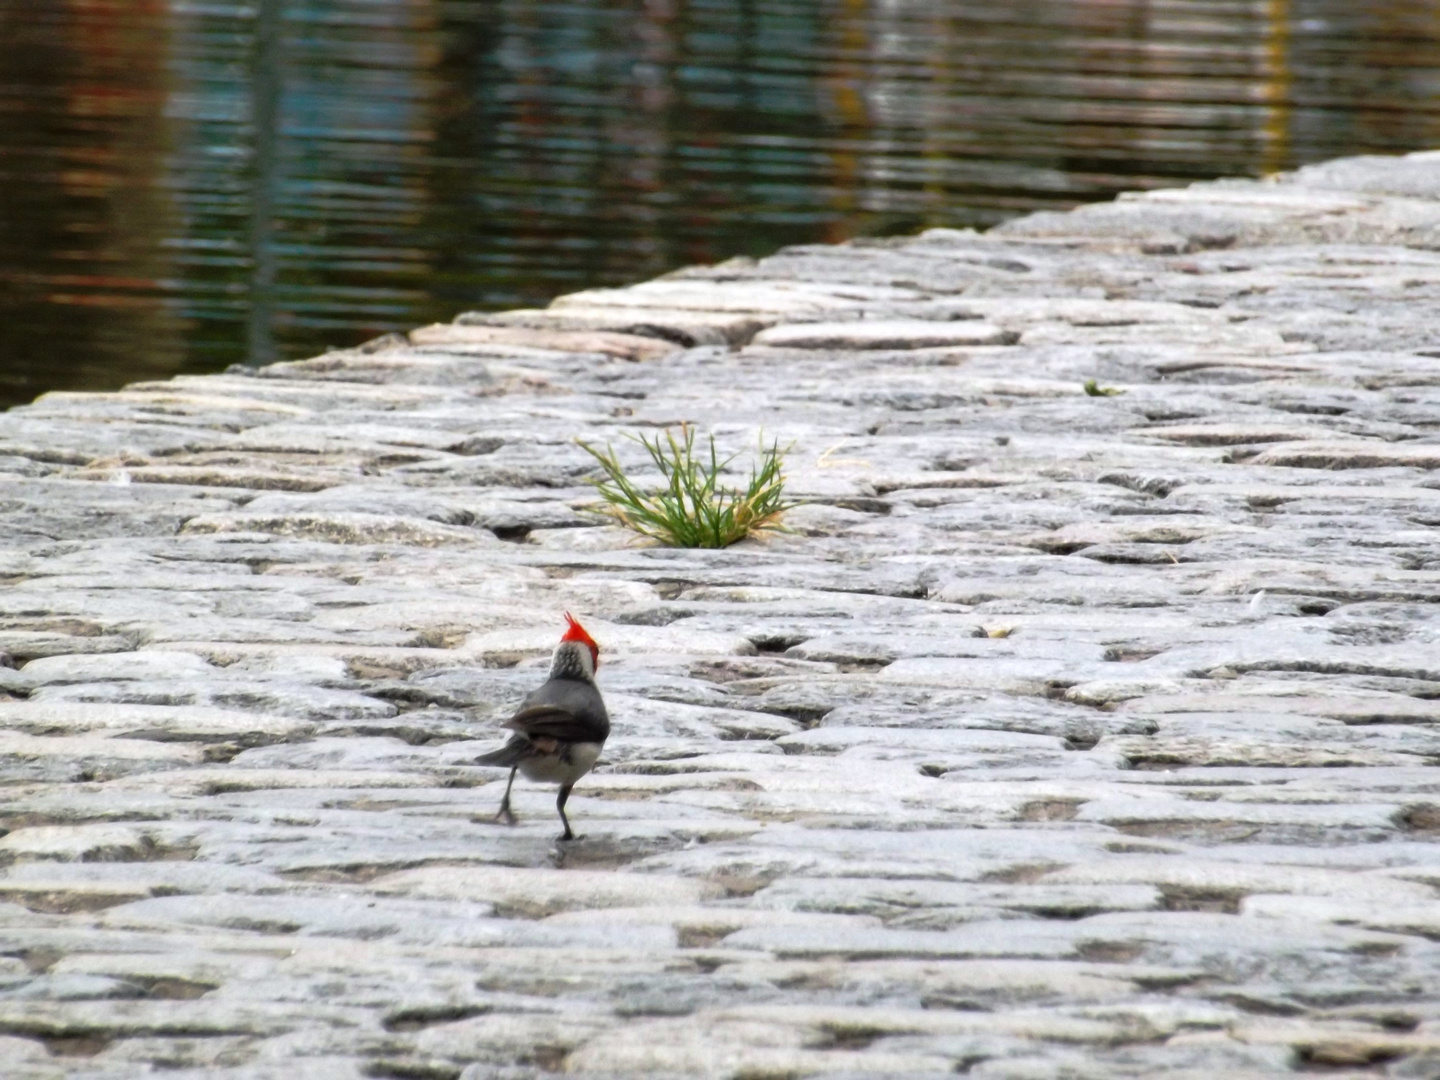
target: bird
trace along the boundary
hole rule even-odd
[[[510,767],[510,776],[495,820],[513,826],[517,821],[510,804],[511,790],[517,770],[530,780],[560,784],[556,805],[564,830],[558,841],[576,839],[564,809],[574,784],[595,765],[610,730],[610,720],[594,676],[599,664],[599,646],[577,620],[566,611],[567,628],[555,650],[548,679],[525,698],[514,715],[501,726],[514,732],[503,747],[477,758],[474,764]]]

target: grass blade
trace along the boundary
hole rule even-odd
[[[598,511],[622,525],[668,546],[722,548],[761,531],[779,528],[779,518],[792,504],[784,500],[783,452],[773,440],[768,450],[761,441],[745,490],[720,486],[721,475],[737,455],[721,458],[713,434],[708,437],[708,452],[696,457],[694,428],[681,425],[678,439],[672,428],[650,440],[642,434],[628,437],[642,445],[665,483],[655,491],[642,491],[626,472],[612,446],[607,445],[603,451],[580,440],[579,445],[595,458],[605,476],[593,481],[603,502]]]

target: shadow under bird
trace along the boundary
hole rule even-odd
[[[564,809],[574,784],[595,765],[611,727],[607,711],[594,679],[599,662],[599,647],[579,622],[566,612],[568,627],[555,651],[548,680],[525,698],[517,712],[501,726],[515,732],[502,748],[477,758],[474,764],[508,767],[511,771],[496,819],[512,826],[517,821],[510,805],[511,790],[517,770],[531,780],[560,785],[556,806],[565,831],[558,840],[575,839]]]

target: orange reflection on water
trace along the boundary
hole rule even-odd
[[[105,386],[180,371],[213,370],[253,354],[257,322],[279,356],[304,355],[476,307],[525,306],[583,286],[626,282],[683,264],[764,253],[784,244],[917,229],[930,224],[983,227],[1014,214],[1214,175],[1252,175],[1348,153],[1407,151],[1435,141],[1440,113],[1440,5],[1408,0],[806,0],[209,0],[202,6],[155,0],[0,0],[0,261],[0,401],[20,401],[47,387]],[[272,11],[280,45],[266,79],[257,56],[258,13]],[[274,122],[255,123],[268,86]]]

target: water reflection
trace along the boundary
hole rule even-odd
[[[949,224],[987,225],[1014,214],[1214,174],[1253,174],[1351,152],[1407,150],[1436,143],[1440,12],[1432,3],[1310,0],[471,0],[0,0],[0,289],[0,403],[24,400],[47,388],[103,386],[252,359],[303,355],[472,308],[526,305],[584,285],[631,281],[678,265],[765,252],[786,243]]]

